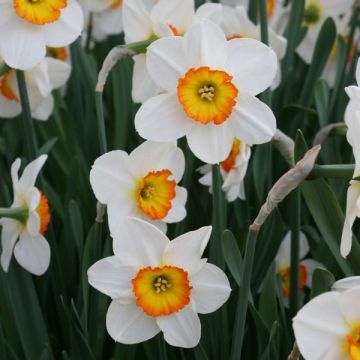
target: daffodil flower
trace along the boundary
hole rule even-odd
[[[108,333],[115,341],[127,344],[133,344],[148,340],[162,331],[165,339],[170,345],[187,348],[195,347],[199,342],[201,334],[201,325],[197,313],[206,314],[214,311],[223,305],[228,298],[231,290],[228,279],[222,270],[201,258],[211,233],[211,226],[205,227],[182,235],[171,241],[159,230],[153,225],[138,219],[128,219],[126,225],[114,240],[113,244],[114,256],[108,257],[97,262],[88,271],[89,283],[98,290],[110,296],[112,300],[106,316],[106,325]]]
[[[107,205],[109,224],[112,235],[123,230],[122,220],[130,216],[139,217],[148,221],[153,222],[165,232],[167,223],[179,222],[186,217],[185,203],[187,198],[187,190],[178,185],[184,173],[185,163],[183,152],[173,143],[158,143],[146,141],[129,154],[120,150],[112,151],[101,156],[96,160],[90,173],[90,183],[97,199],[102,203]]]
[[[251,147],[248,145],[235,138],[230,153],[226,159],[220,163],[220,169],[223,181],[222,189],[226,194],[226,199],[230,202],[234,201],[238,198],[245,200],[245,195],[244,180],[251,154]],[[210,165],[207,164],[199,168],[200,173],[204,175],[198,180],[201,184],[209,187],[209,191],[212,191],[212,171]]]
[[[220,17],[221,10],[218,4],[205,4],[201,6],[195,11],[194,0],[124,0],[123,18],[125,38],[126,43],[131,43],[145,41],[151,38],[159,38],[169,36],[180,36],[187,32],[196,21],[204,18],[215,19]],[[152,79],[148,73],[146,65],[146,53],[133,56],[134,63],[132,93],[132,97],[135,102],[142,103],[151,97],[159,94],[163,90]]]
[[[341,15],[347,13],[350,9],[354,2],[353,0],[305,0],[305,10],[303,24],[308,27],[307,33],[297,48],[297,53],[307,64],[311,63],[314,50],[318,35],[324,22],[328,17],[337,18]]]
[[[322,76],[327,82],[330,87],[334,87],[336,78],[338,72],[337,68],[338,66],[337,60],[339,43],[339,36],[348,45],[350,38],[350,19],[352,14],[351,10],[341,18],[334,18],[338,35],[338,37],[335,41],[331,52],[323,71]],[[347,66],[350,66],[352,63],[357,51],[357,45],[360,33],[356,28],[352,42],[350,45],[350,49],[347,60]]]
[[[359,305],[360,287],[355,287],[341,292],[334,291],[324,293],[314,298],[301,309],[293,320],[293,327],[297,344],[303,357],[307,360],[321,360],[325,359],[344,360],[360,360],[360,309]]]
[[[289,231],[285,236],[282,242],[275,258],[276,270],[281,280],[282,290],[284,298],[284,304],[288,306],[288,299],[290,295],[290,278],[291,268],[290,264],[291,252],[291,232]],[[316,268],[325,268],[320,263],[312,259],[300,260],[299,267],[299,289],[302,290],[306,287],[311,288],[313,272],[314,272]],[[309,247],[307,239],[304,233],[300,231],[299,244],[299,259],[303,259],[309,252]]]
[[[356,287],[360,287],[360,276],[352,276],[350,277],[344,278],[337,281],[332,285],[331,290],[333,291],[342,292],[350,289]]]
[[[83,15],[80,7],[76,0],[2,0],[0,3],[0,55],[4,60],[6,64],[13,68],[27,70],[38,64],[46,56],[46,46],[53,47],[61,47],[66,46],[73,42],[81,33],[83,26]]]
[[[1,263],[3,270],[7,272],[9,267],[10,261],[13,253],[18,263],[29,272],[36,275],[41,275],[47,270],[50,260],[50,247],[44,236],[50,221],[50,216],[48,203],[46,198],[35,186],[35,182],[38,175],[47,158],[47,155],[41,155],[26,166],[20,178],[18,178],[18,173],[21,163],[20,159],[16,159],[12,165],[11,169],[11,173],[14,195],[14,199],[10,209],[1,209],[0,225],[2,226],[1,239],[2,244]]]
[[[258,40],[261,40],[261,34],[260,25],[255,25],[248,17],[246,9],[242,6],[238,6],[234,8],[222,5],[222,16],[221,23],[217,24],[224,30],[227,39],[242,38],[250,38]],[[285,56],[287,41],[283,36],[276,34],[269,26],[269,45],[275,52],[279,61]],[[280,84],[281,76],[280,66],[278,64],[278,71],[271,88],[275,88]]]
[[[288,21],[289,10],[289,6],[284,6],[284,0],[266,0],[267,10],[267,21],[270,29],[274,31],[278,34],[283,34],[287,25]],[[235,7],[240,6],[246,9],[247,13],[249,10],[250,0],[220,0],[220,3],[228,6]]]
[[[52,90],[62,87],[70,77],[71,67],[67,62],[53,58],[47,57],[42,60],[34,67],[25,72],[25,76],[31,111],[33,117],[39,120],[47,120],[53,111],[54,105]],[[11,118],[19,115],[22,111],[18,86],[16,76],[16,71],[12,69],[0,76],[0,109],[1,117],[6,118]],[[60,51],[60,49],[55,51]]]
[[[164,88],[166,92],[147,100],[140,108],[135,117],[135,127],[143,138],[154,141],[171,141],[186,136],[190,149],[201,160],[210,164],[218,163],[226,159],[230,152],[235,136],[241,141],[250,145],[263,143],[271,140],[276,128],[276,120],[270,108],[255,97],[270,86],[274,79],[277,71],[277,57],[273,50],[259,41],[251,39],[234,39],[228,42],[224,33],[215,23],[205,20],[193,26],[183,37],[169,37],[160,39],[152,43],[147,49],[147,66],[150,75],[160,88]]]
[[[347,199],[346,212],[344,224],[341,241],[341,253],[344,258],[350,253],[352,242],[352,227],[356,217],[360,217],[360,183],[358,179],[360,175],[360,145],[358,139],[360,132],[360,86],[350,86],[345,89],[350,99],[345,112],[345,122],[348,128],[347,135],[347,139],[350,145],[352,146],[355,159],[355,168],[353,176],[353,180],[350,181],[350,185],[347,192]],[[356,76],[357,84],[360,84],[360,62],[358,61],[356,72]]]

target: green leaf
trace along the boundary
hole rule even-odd
[[[36,359],[40,359],[44,349],[49,343],[46,326],[40,306],[38,297],[35,290],[32,277],[16,263],[14,258],[7,274],[1,272],[2,282],[8,297],[9,304],[22,348],[27,359],[31,360]]]
[[[259,310],[260,314],[264,320],[265,323],[269,330],[270,330],[273,324],[278,318],[277,306],[276,293],[276,270],[275,263],[272,263],[269,269],[265,278],[260,296]]]
[[[285,34],[288,42],[287,45],[287,51],[282,63],[282,71],[284,77],[290,69],[293,64],[294,60],[295,50],[300,42],[303,18],[305,4],[305,0],[295,0],[297,1],[292,1],[288,24]]]
[[[223,254],[226,264],[235,280],[238,286],[240,286],[241,273],[243,266],[243,260],[236,240],[233,234],[230,230],[224,230],[222,237],[222,250]]]
[[[301,130],[298,129],[296,135],[295,140],[294,157],[295,163],[296,163],[303,158],[305,154],[308,150],[308,147],[305,139]]]
[[[344,220],[344,216],[341,208],[338,203],[335,195],[327,182],[323,179],[319,179],[317,180],[304,182],[301,186],[301,190],[308,208],[322,236],[334,258],[346,276],[350,276],[355,273],[360,275],[360,264],[358,260],[360,257],[360,247],[357,241],[353,241],[353,245],[352,250],[346,262],[340,255],[340,242]]]
[[[75,200],[71,200],[69,204],[69,217],[73,236],[80,256],[83,252],[83,242],[84,238],[83,225],[82,217],[79,205],[78,204]]]
[[[331,290],[331,287],[335,281],[335,277],[332,273],[325,269],[323,269],[319,268],[314,271],[312,279],[311,295],[311,299],[323,293]]]
[[[332,18],[328,18],[323,24],[318,37],[315,47],[314,53],[312,59],[302,91],[300,99],[300,103],[304,106],[308,106],[311,102],[313,97],[314,90],[316,82],[320,76],[324,68],[328,58],[333,48],[334,43],[336,35],[336,26]]]
[[[320,79],[316,81],[315,88],[315,99],[316,107],[318,112],[319,122],[320,128],[321,128],[325,127],[328,123],[328,113],[329,105],[330,93],[330,89],[326,81],[321,79]]]

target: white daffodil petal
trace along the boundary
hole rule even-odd
[[[333,284],[331,290],[333,291],[342,292],[350,289],[354,287],[360,287],[360,276],[352,276],[337,281]]]
[[[70,76],[71,70],[71,65],[63,61],[52,58],[47,57],[45,60],[47,64],[48,68],[48,72],[50,84],[52,89],[56,89],[62,87],[68,80]]]
[[[6,25],[6,32],[0,22],[0,54],[4,61],[11,67],[15,69],[26,70],[30,69],[38,63],[45,57],[46,49],[43,37],[41,32],[42,28],[33,26],[16,15],[12,7],[14,5],[10,4],[9,5],[12,15],[4,25]],[[1,9],[2,13],[7,11],[7,6],[2,4]]]
[[[132,97],[134,102],[139,103],[143,103],[150,98],[160,93],[160,89],[155,83],[150,76],[147,69],[146,62],[146,54],[140,54],[133,57],[134,63],[132,83]]]
[[[166,342],[171,345],[174,346],[186,348],[193,348],[199,343],[201,334],[201,326],[199,318],[197,314],[192,310],[191,305],[189,305],[180,311],[167,316],[161,316],[156,318],[156,321],[161,330],[163,331]]]
[[[237,104],[233,109],[233,112],[231,116],[228,120],[229,124],[232,128],[235,136],[249,145],[265,143],[271,140],[276,130],[276,119],[270,108],[256,97],[240,92]]]
[[[305,267],[306,271],[306,281],[305,285],[310,288],[311,288],[312,284],[312,279],[314,271],[318,268],[320,268],[324,269],[324,266],[320,263],[312,259],[307,259],[302,261],[301,260],[300,266],[302,265]]]
[[[11,168],[11,175],[12,183],[14,191],[15,192],[17,191],[18,187],[19,180],[18,176],[18,172],[20,168],[21,164],[21,160],[18,158],[12,163]]]
[[[132,291],[132,286],[131,281],[136,275],[138,269],[135,267],[125,266],[121,266],[119,262],[115,256],[111,256],[98,261],[89,268],[87,272],[89,284],[98,290],[114,299],[115,298],[123,304],[128,304],[134,301],[134,295]]]
[[[359,303],[360,289],[359,287],[355,287],[343,292],[339,297],[339,304],[341,312],[345,320],[350,324],[355,322],[360,319],[360,310]]]
[[[19,186],[23,189],[27,189],[34,186],[36,181],[36,179],[39,173],[47,159],[47,155],[40,155],[40,156],[28,164],[25,168],[19,180]]]
[[[222,4],[206,3],[198,7],[195,14],[195,21],[197,22],[202,21],[205,19],[210,20],[219,26],[220,26],[223,20],[222,11]]]
[[[140,136],[148,140],[163,142],[174,141],[184,136],[196,125],[194,121],[187,118],[178,101],[176,94],[161,94],[146,101],[140,108],[135,116],[135,127]]]
[[[24,268],[31,273],[35,275],[43,275],[49,266],[50,260],[50,247],[47,241],[40,233],[35,236],[30,236],[27,232],[23,232],[20,236],[19,240],[16,244],[14,248],[14,255],[18,263]]]
[[[185,158],[181,149],[177,146],[176,142],[172,142],[162,143],[150,141],[145,141],[132,151],[129,156],[130,164],[134,176],[145,176],[150,171],[155,171],[169,169],[172,173],[172,178],[178,183],[182,178],[185,168]]]
[[[290,262],[291,241],[291,233],[292,232],[288,231],[282,241],[280,245],[279,249],[275,258],[275,261],[277,269],[280,269],[286,266],[289,266]]]
[[[212,228],[211,226],[206,226],[197,230],[186,233],[176,238],[169,243],[165,251],[162,261],[163,263],[167,263],[184,269],[191,275],[199,271],[203,264],[200,260],[209,240],[211,234]]]
[[[169,243],[169,239],[158,229],[153,225],[140,219],[130,218],[126,220],[126,226],[124,226],[122,232],[115,235],[113,243],[115,256],[119,259],[121,265],[130,266],[137,266],[140,268],[148,266],[152,266],[155,267],[161,265],[164,252]]]
[[[230,152],[234,138],[234,134],[230,126],[226,122],[218,126],[212,123],[204,125],[200,124],[195,127],[186,135],[189,147],[196,157],[208,164],[216,164],[226,159]]]
[[[158,86],[163,89],[170,92],[174,92],[177,87],[179,79],[184,75],[189,67],[188,66],[183,47],[183,38],[171,36],[169,37],[162,38],[152,43],[147,49],[147,57],[146,62],[149,75]]]
[[[241,39],[234,39],[228,42],[228,58],[225,67],[226,71],[234,77],[234,82],[238,88],[240,93],[244,92],[254,96],[262,92],[271,85],[277,72],[278,63],[276,54],[271,48],[256,40],[243,38]]]
[[[352,226],[355,220],[357,213],[357,201],[359,197],[360,193],[360,184],[357,182],[353,182],[348,189],[347,194],[346,214],[345,218],[340,247],[341,254],[344,258],[350,253],[352,242]]]
[[[186,216],[186,212],[185,205],[187,198],[187,191],[184,187],[176,186],[176,196],[172,201],[171,208],[166,217],[162,219],[164,222],[169,223],[173,223],[182,221]]]
[[[32,115],[35,119],[39,120],[44,121],[48,120],[54,108],[54,99],[52,94],[50,94],[50,95],[44,98],[37,108],[33,111],[32,110]]]
[[[56,47],[63,47],[68,45],[75,41],[80,35],[84,25],[84,16],[80,6],[77,1],[73,0],[67,0],[67,7],[61,10],[61,16],[57,21],[50,24],[43,25],[43,29],[44,39],[47,46]]]
[[[155,318],[146,315],[141,308],[137,307],[135,303],[128,304],[124,305],[119,303],[115,300],[113,300],[110,305],[106,317],[106,324],[107,330],[111,337],[116,341],[125,344],[135,344],[150,339],[160,332],[160,330],[156,323]]]
[[[133,187],[133,181],[129,174],[128,154],[126,152],[119,150],[112,151],[105,154],[96,159],[90,172],[90,183],[97,199],[102,203],[106,204],[122,189],[127,189]]]
[[[207,66],[214,69],[223,69],[227,59],[227,41],[224,32],[215,24],[208,20],[203,20],[192,27],[184,36],[184,48],[189,68],[197,68],[203,66]]]
[[[154,6],[151,11],[150,15],[151,19],[154,24],[163,24],[168,26],[172,26],[173,31],[177,32],[173,35],[180,35],[185,33],[191,26],[194,20],[194,6],[195,8],[194,0],[159,0]]]
[[[143,41],[147,39],[152,35],[153,31],[153,26],[150,18],[150,14],[143,0],[124,0],[123,5],[123,25],[125,36],[126,43],[130,43],[134,42]]]
[[[198,272],[190,277],[190,281],[192,286],[191,296],[194,301],[196,309],[196,312],[203,314],[214,312],[224,304],[230,296],[231,288],[227,277],[221,269],[214,265],[207,263]]]
[[[28,219],[26,225],[26,229],[30,237],[38,236],[36,235],[39,234],[40,226],[41,223],[39,215],[34,211],[29,211],[29,214]]]
[[[293,320],[293,327],[296,340],[302,355],[307,359],[322,360],[330,347],[335,343],[342,339],[346,339],[348,327],[340,311],[338,303],[340,294],[335,292],[327,292],[313,299],[302,308]]]
[[[1,221],[2,228],[1,233],[1,242],[2,246],[1,261],[1,266],[6,273],[8,270],[12,255],[15,244],[22,230],[22,226],[20,222],[16,221],[17,220],[3,218]]]

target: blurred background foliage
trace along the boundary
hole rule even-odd
[[[212,238],[218,245],[213,261],[223,266],[231,280],[232,295],[224,307],[213,314],[202,316],[202,336],[200,345],[194,349],[178,349],[165,344],[161,335],[145,343],[132,346],[117,344],[106,334],[105,316],[110,298],[89,287],[86,272],[92,263],[112,253],[106,217],[103,224],[95,222],[96,200],[89,185],[89,171],[93,162],[100,154],[94,92],[98,72],[107,53],[116,45],[123,43],[123,36],[112,36],[90,50],[82,47],[79,40],[71,45],[72,72],[64,99],[57,92],[55,110],[48,122],[34,122],[40,153],[49,155],[39,186],[47,196],[51,206],[52,224],[46,236],[52,248],[51,266],[43,277],[32,277],[13,260],[8,274],[0,270],[0,359],[145,359],[240,359],[233,345],[243,336],[242,359],[285,359],[292,349],[294,340],[291,325],[292,310],[284,307],[279,276],[275,272],[274,259],[286,231],[299,224],[309,241],[312,257],[326,266],[327,270],[316,270],[312,290],[305,293],[306,299],[329,289],[334,279],[360,273],[360,246],[355,239],[353,249],[347,261],[340,257],[339,246],[344,217],[343,212],[348,179],[315,176],[305,182],[276,209],[261,230],[255,251],[253,271],[249,273],[243,267],[243,257],[249,225],[253,221],[273,184],[289,169],[289,165],[271,144],[255,146],[245,183],[247,200],[222,204],[227,229],[221,238]],[[337,37],[334,22],[329,18],[323,25],[311,65],[307,65],[293,52],[306,31],[302,26],[303,0],[293,0],[289,24],[285,32],[288,42],[288,51],[282,63],[283,79],[279,89],[265,95],[276,116],[279,129],[296,141],[296,152],[301,154],[304,149],[311,146],[318,131],[331,123],[342,122],[347,99],[344,87],[354,83],[354,74],[358,53],[346,67],[349,46]],[[129,152],[143,141],[135,132],[133,120],[138,107],[131,99],[132,59],[124,59],[113,68],[104,91],[104,109],[109,150],[123,149]],[[178,142],[186,155],[186,171],[182,183],[189,191],[186,220],[169,227],[169,238],[211,223],[213,209],[211,193],[197,182],[199,175],[196,170],[201,164],[188,149],[184,138]],[[12,199],[9,169],[14,159],[25,151],[21,116],[0,122],[0,162],[2,178],[0,196],[1,206],[10,206]],[[318,164],[342,164],[353,163],[351,147],[346,143],[345,130],[337,129],[323,143]],[[239,298],[242,291],[242,271],[252,281],[244,333],[239,337],[236,324]],[[336,86],[331,90],[320,76],[335,41],[338,41]],[[250,7],[250,15],[259,13],[255,0]],[[354,28],[358,26],[357,9],[351,22]],[[356,234],[360,224],[355,224]]]

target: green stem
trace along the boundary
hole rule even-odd
[[[143,41],[126,44],[123,46],[133,51],[138,54],[141,53],[145,53],[148,46],[153,42],[159,38],[155,35],[150,37],[147,40]]]
[[[216,165],[212,165],[212,187],[213,191],[212,202],[213,209],[212,216],[213,232],[212,236],[212,240],[210,244],[210,261],[223,268],[224,266],[224,261],[221,255],[221,243],[222,233],[225,229],[225,222],[223,209],[222,200],[223,195],[221,186],[222,186],[221,176],[220,172],[220,168],[218,164],[214,164]]]
[[[261,36],[261,40],[264,44],[268,45],[269,43],[268,29],[267,12],[267,0],[259,0],[260,10],[260,20]]]
[[[291,318],[295,316],[297,312],[299,305],[299,249],[300,227],[300,208],[301,204],[300,199],[300,190],[295,188],[293,195],[292,229],[291,236],[291,261],[290,280],[290,316]]]
[[[241,276],[241,285],[239,289],[234,325],[230,358],[232,360],[237,360],[241,359],[242,348],[245,332],[246,315],[247,313],[249,297],[251,294],[250,290],[251,282],[251,278],[253,266],[258,231],[255,231],[250,228],[246,245],[244,260],[244,264]]]
[[[1,64],[0,65],[0,76],[4,75],[4,74],[10,70],[12,69],[7,65],[8,64],[3,63]]]
[[[106,134],[105,123],[103,105],[102,92],[96,92],[95,94],[96,110],[97,119],[98,131],[98,137],[99,141],[100,153],[103,154],[107,152],[107,145]]]
[[[310,180],[311,180],[323,177],[330,178],[337,178],[352,179],[355,167],[355,165],[351,164],[343,164],[339,165],[315,165],[308,178]]]
[[[86,44],[85,48],[86,52],[88,52],[90,51],[90,47],[92,35],[93,29],[93,18],[94,16],[92,12],[90,12],[89,19],[88,31],[87,32]]]
[[[24,206],[25,207],[5,208],[0,208],[0,217],[10,218],[13,219],[17,220],[22,223],[25,224],[28,218],[28,212],[29,214],[28,208]]]
[[[25,79],[24,72],[20,70],[16,70],[17,80],[20,96],[22,111],[24,137],[24,141],[25,141],[28,159],[30,161],[36,158],[38,146],[37,145],[37,141],[35,131],[32,120],[31,111]]]

